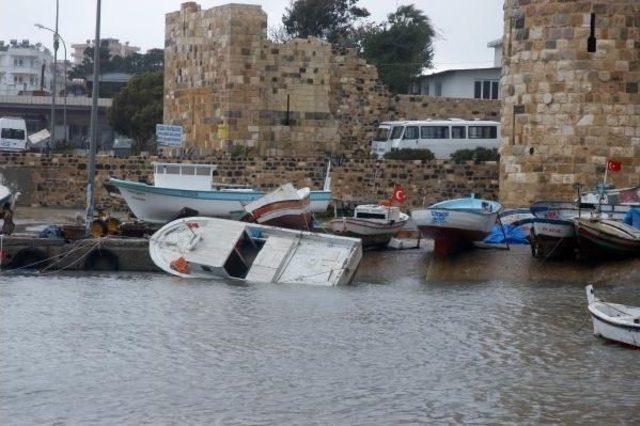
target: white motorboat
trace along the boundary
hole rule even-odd
[[[292,184],[288,183],[279,187],[275,190],[256,200],[251,202],[243,207],[247,214],[244,220],[266,225],[274,226],[278,226],[291,229],[310,230],[313,217],[310,204],[310,192],[309,188],[296,189]]]
[[[408,215],[400,211],[399,207],[370,204],[366,205],[360,205],[355,208],[353,217],[339,217],[328,222],[327,227],[333,234],[360,238],[364,247],[386,246],[389,242],[407,223],[409,219]]]
[[[588,303],[588,308],[591,315],[594,329],[594,334],[610,340],[638,347],[640,347],[640,307],[631,306],[620,304],[604,302],[595,297],[594,290],[592,285],[588,285],[586,288]]]
[[[258,283],[293,283],[329,286],[348,284],[352,279],[362,257],[362,247],[359,239],[284,229],[263,225],[213,218],[195,217],[176,220],[164,226],[151,237],[149,248],[151,258],[157,266],[168,273],[185,278],[227,278]]]
[[[6,202],[11,202],[12,198],[12,194],[9,188],[5,187],[7,186],[0,185],[0,209]]]
[[[488,235],[495,223],[502,206],[499,202],[478,199],[473,197],[449,200],[434,204],[428,208],[417,209],[411,210],[411,218],[422,234],[435,240],[435,253],[442,255],[446,255],[463,248],[468,247],[475,241],[480,241]]]
[[[153,223],[164,223],[174,218],[176,214],[184,208],[188,208],[197,211],[200,216],[230,218],[244,212],[244,206],[264,196],[265,192],[245,187],[233,187],[222,185],[216,185],[213,181],[213,174],[218,166],[201,164],[159,163],[154,163],[154,184],[111,178],[108,183],[118,189],[128,206],[138,219]],[[325,212],[331,199],[330,178],[327,173],[324,190],[309,192],[310,205],[312,212]]]

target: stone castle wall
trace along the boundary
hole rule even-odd
[[[395,184],[402,184],[407,194],[407,207],[416,207],[446,199],[475,193],[481,196],[496,199],[498,190],[498,166],[495,162],[455,164],[447,161],[377,161],[361,159],[351,159],[338,162],[332,167],[332,192],[335,199],[346,201],[373,201],[389,197]],[[11,154],[0,154],[0,182],[15,191],[21,191],[20,205],[44,206],[70,208],[84,208],[86,201],[87,158],[69,155]],[[319,190],[324,182],[326,163],[325,158],[259,158],[235,159],[227,156],[183,160],[187,162],[209,163],[218,164],[217,181],[225,183],[248,184],[268,189],[290,181],[298,187],[307,186]],[[100,208],[123,210],[124,205],[108,195],[103,186],[110,175],[136,181],[143,179],[152,182],[152,161],[159,159],[98,157],[97,162],[96,193],[96,205]]]
[[[283,43],[271,42],[266,35],[267,17],[259,6],[230,4],[203,10],[195,2],[182,4],[181,10],[166,15],[164,122],[184,126],[187,145],[204,151],[238,149],[262,155],[306,155],[334,152],[367,153],[375,128],[380,121],[392,119],[442,117],[477,118],[497,118],[499,113],[498,101],[470,100],[460,101],[441,98],[390,95],[379,80],[376,68],[358,57],[353,50],[335,47],[316,38],[296,39]]]
[[[501,92],[504,98],[501,113],[503,142],[502,146],[500,195],[503,202],[514,205],[525,205],[534,200],[572,198],[575,193],[573,185],[579,182],[591,188],[603,177],[606,160],[612,158],[623,162],[622,173],[610,174],[610,180],[619,187],[640,184],[640,2],[636,0],[611,0],[604,2],[585,0],[505,0],[505,16],[504,61]],[[595,19],[596,52],[588,52],[592,13]]]

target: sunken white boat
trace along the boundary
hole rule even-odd
[[[614,341],[638,347],[640,347],[640,307],[631,306],[627,305],[605,302],[595,297],[594,290],[592,285],[587,285],[586,289],[588,301],[588,308],[592,319],[595,335]]]
[[[257,283],[290,283],[331,286],[348,284],[352,279],[362,257],[362,247],[359,239],[291,230],[250,223],[203,217],[177,219],[164,226],[151,237],[149,249],[152,260],[160,268],[168,273],[185,278],[226,278]]]

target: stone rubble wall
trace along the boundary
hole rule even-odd
[[[610,0],[602,3],[589,0],[505,0],[505,35],[503,45],[504,66],[501,84],[502,104],[501,199],[507,204],[519,205],[542,199],[572,199],[575,194],[574,184],[581,183],[590,189],[603,179],[605,164],[608,158],[622,162],[622,172],[609,174],[609,181],[619,187],[640,185],[640,0]],[[595,16],[596,52],[587,51],[592,12]]]
[[[498,192],[498,166],[495,162],[455,164],[447,161],[377,161],[365,159],[344,159],[333,163],[331,175],[333,198],[344,201],[374,201],[389,197],[395,184],[401,184],[405,189],[407,196],[406,207],[416,207],[454,197],[467,196],[471,193],[494,200]],[[12,154],[0,154],[0,183],[23,193],[18,202],[23,205],[70,208],[84,208],[86,201],[87,158],[68,155]],[[247,184],[265,189],[274,188],[283,183],[290,182],[299,187],[307,186],[313,189],[322,189],[327,161],[323,158],[257,158],[235,159],[227,156],[195,159],[185,159],[181,162],[218,164],[218,172],[215,181],[232,184]],[[152,161],[175,162],[179,160],[134,157],[123,159],[108,157],[97,157],[96,207],[116,210],[126,209],[122,203],[108,195],[103,185],[110,176],[138,181],[145,180],[152,182],[153,176]]]
[[[187,146],[199,152],[236,150],[260,155],[279,156],[298,156],[321,155],[327,152],[367,154],[378,122],[391,119],[447,117],[474,118],[497,118],[499,111],[498,101],[469,100],[390,95],[378,78],[377,69],[357,56],[353,49],[334,47],[318,38],[294,39],[284,43],[276,43],[266,38],[267,16],[258,5],[229,4],[203,10],[194,1],[182,5],[181,10],[166,15],[164,123],[184,126]]]

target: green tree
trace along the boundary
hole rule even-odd
[[[164,67],[164,49],[150,49],[144,54],[134,53],[126,57],[117,56],[111,56],[106,43],[101,43],[100,52],[100,73],[119,72],[131,74],[138,74],[146,72],[158,71],[162,71]],[[94,47],[87,47],[84,52],[82,63],[74,67],[70,73],[70,78],[85,78],[93,73],[93,63]]]
[[[370,15],[366,9],[357,6],[358,0],[294,0],[286,10],[282,20],[286,33],[291,36],[304,38],[314,36],[327,40],[333,43],[347,38],[354,27],[355,22]]]
[[[163,73],[159,71],[144,73],[134,76],[120,92],[114,96],[112,106],[109,111],[109,122],[116,132],[123,134],[136,140],[137,148],[142,150],[155,134],[155,125],[162,122],[163,116],[163,86],[164,80]]]
[[[399,93],[406,91],[412,79],[420,75],[423,69],[431,66],[434,51],[432,42],[435,36],[435,32],[428,17],[413,5],[400,6],[394,13],[388,15],[387,21],[369,29],[363,38],[363,54],[367,61],[377,66],[381,80],[385,83],[392,92]]]

